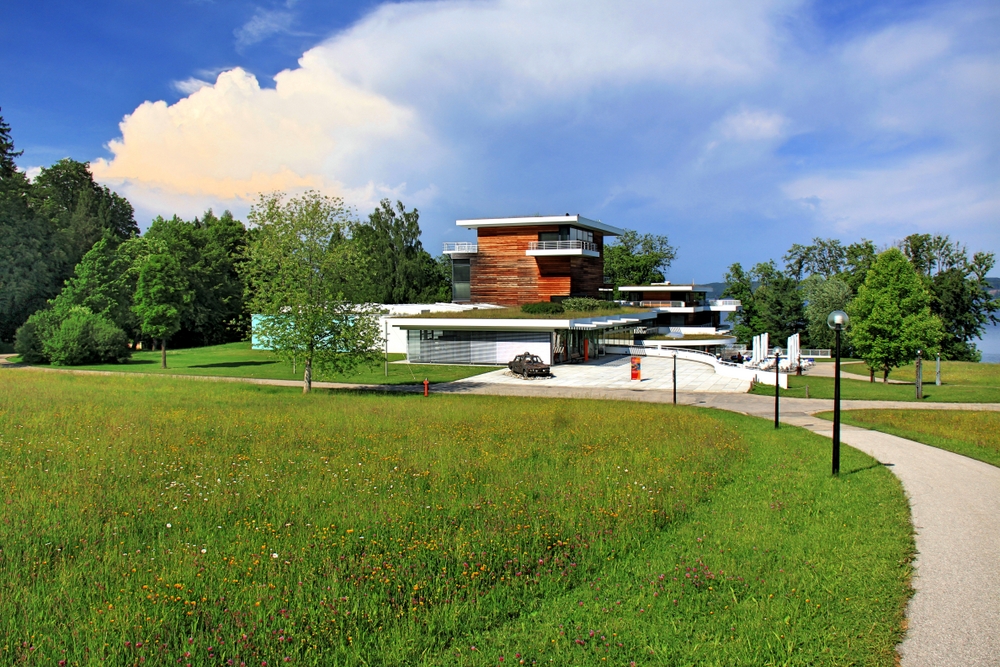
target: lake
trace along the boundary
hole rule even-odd
[[[988,325],[981,339],[976,342],[978,348],[982,353],[982,361],[986,363],[1000,363],[1000,325]]]

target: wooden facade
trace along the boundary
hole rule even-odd
[[[572,256],[528,256],[529,242],[538,241],[540,233],[559,232],[559,225],[540,226],[484,227],[478,229],[478,252],[471,256],[471,276],[470,295],[472,303],[490,303],[509,306],[516,306],[533,302],[550,301],[554,297],[585,296],[599,299],[604,276],[603,256],[604,234],[594,231],[594,240],[600,257]]]

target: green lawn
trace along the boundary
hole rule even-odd
[[[841,412],[844,423],[888,433],[958,453],[1000,467],[1000,412],[988,412],[925,410],[851,410]],[[815,415],[825,419],[832,419],[832,411]]]
[[[295,380],[302,380],[303,370],[301,363],[295,366],[280,361],[268,351],[252,350],[249,341],[190,349],[167,350],[168,369],[160,369],[161,357],[159,351],[142,351],[135,353],[129,363],[76,366],[71,368],[85,370],[118,371],[163,374],[176,374]],[[383,365],[359,369],[356,373],[343,375],[314,373],[313,380],[365,384],[420,384],[426,378],[432,383],[447,382],[476,375],[497,369],[489,366],[455,366],[431,364],[400,364],[389,363],[387,377]],[[389,362],[403,360],[406,355],[392,354]]]
[[[841,379],[841,397],[846,400],[869,400],[916,401],[914,385],[885,384],[878,381],[874,383],[860,380]],[[991,403],[1000,402],[1000,387],[944,384],[940,387],[934,386],[933,381],[924,384],[924,401],[939,402],[972,402]],[[789,379],[789,388],[780,392],[781,396],[805,398],[808,390],[808,397],[830,399],[834,396],[834,377],[802,376],[791,375]],[[753,389],[751,393],[774,396],[774,385],[759,385]]]
[[[121,377],[52,374],[28,370],[0,370],[0,480],[7,492],[0,508],[0,661],[6,664],[281,665],[494,665],[506,663],[577,665],[894,665],[907,600],[913,544],[907,503],[898,480],[871,457],[845,447],[840,478],[829,476],[829,440],[794,427],[774,431],[766,420],[684,406],[475,396],[376,395],[318,391],[306,396],[285,388],[169,380],[140,375]]]
[[[963,386],[986,387],[1000,390],[1000,364],[942,361],[942,386]],[[894,370],[890,373],[890,378],[908,382],[915,382],[915,364],[910,364]],[[925,360],[922,366],[923,383],[925,387],[929,384],[934,386],[935,378],[935,360]],[[863,367],[862,374],[866,373]]]

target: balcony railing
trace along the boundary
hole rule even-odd
[[[740,300],[728,299],[723,299],[719,300],[709,300],[709,305],[713,307],[720,307],[733,306],[738,307],[742,305]]]
[[[529,250],[581,250],[598,251],[598,246],[596,243],[578,240],[566,240],[564,241],[533,241],[529,242]]]
[[[478,244],[469,242],[445,242],[443,245],[443,253],[464,253],[473,254],[478,252]]]
[[[698,305],[694,303],[687,303],[683,301],[667,301],[651,300],[649,301],[640,301],[640,307],[649,307],[653,308],[660,307],[667,307],[678,308]]]

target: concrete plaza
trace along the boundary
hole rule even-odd
[[[633,381],[630,377],[630,358],[626,356],[607,356],[600,359],[578,364],[560,364],[552,367],[552,377],[547,378],[525,379],[511,374],[505,369],[491,372],[456,381],[450,384],[501,385],[530,385],[542,387],[551,387],[645,391],[672,391],[673,358],[660,357],[641,357],[641,381]],[[749,388],[749,382],[717,375],[711,365],[681,359],[677,361],[677,388],[679,392],[745,393]]]

